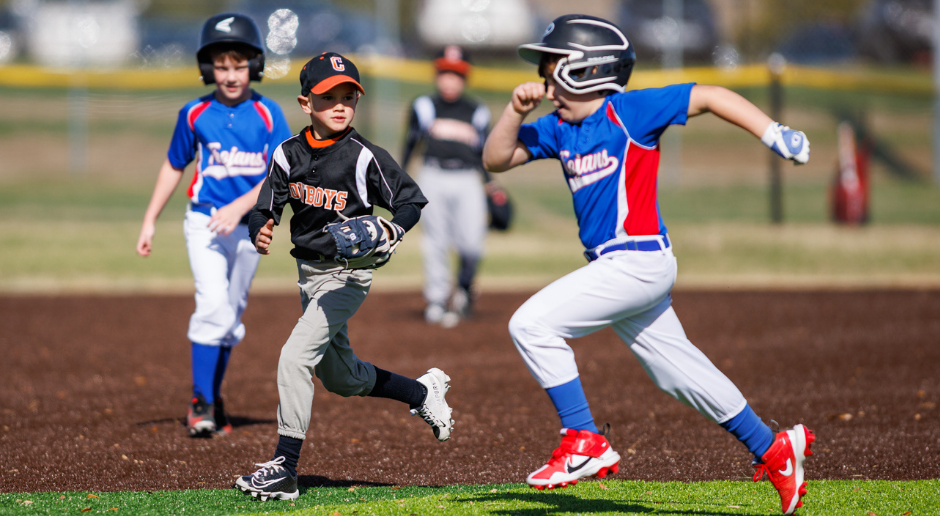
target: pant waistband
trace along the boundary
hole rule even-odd
[[[468,163],[459,159],[442,160],[432,157],[426,157],[424,163],[426,167],[432,168],[447,172],[478,172],[478,168],[474,164]]]
[[[203,214],[211,217],[217,209],[211,204],[196,203],[190,202],[190,207],[191,211]],[[239,224],[248,224],[249,215],[247,213],[239,222]]]
[[[610,252],[627,250],[632,251],[663,251],[671,246],[668,235],[662,235],[661,238],[657,236],[653,239],[645,240],[629,240],[624,242],[606,243],[591,249],[585,251],[584,255],[589,262],[596,260],[599,257]]]

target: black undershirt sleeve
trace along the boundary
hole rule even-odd
[[[392,222],[402,227],[406,231],[408,231],[416,225],[420,218],[421,208],[418,204],[405,204],[398,208],[391,221]]]

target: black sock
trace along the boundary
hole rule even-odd
[[[297,476],[297,468],[303,440],[281,435],[279,435],[278,444],[274,455],[274,459],[282,455],[285,459],[283,465],[292,476]]]
[[[460,268],[458,276],[458,285],[464,290],[469,292],[471,288],[477,269],[479,262],[479,258],[474,256],[468,256],[462,255],[459,260],[460,264]]]
[[[423,403],[427,395],[427,389],[420,383],[416,380],[412,379],[375,367],[376,375],[376,382],[373,389],[367,396],[376,397],[387,398],[403,402],[409,405],[410,408],[417,408]]]

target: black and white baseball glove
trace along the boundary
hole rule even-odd
[[[335,260],[346,265],[347,269],[377,268],[387,263],[395,249],[402,239],[405,232],[403,228],[379,216],[371,215],[365,215],[348,219],[342,222],[331,223],[324,227],[323,231],[330,233],[336,244],[337,250]]]

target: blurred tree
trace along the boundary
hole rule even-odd
[[[208,17],[221,12],[228,11],[230,2],[223,0],[201,0],[197,2],[190,0],[145,0],[140,2],[144,7],[143,15],[179,17]]]
[[[423,0],[398,0],[399,20],[399,29],[400,37],[405,48],[416,48],[421,43],[417,38],[417,30],[416,25],[417,13]],[[366,13],[373,14],[376,12],[376,0],[327,0],[336,5]]]
[[[733,36],[735,43],[748,61],[763,60],[782,39],[802,25],[821,22],[832,22],[849,26],[867,2],[856,0],[791,0],[770,2],[763,0],[737,0],[738,8],[745,13],[743,21],[734,32]]]

